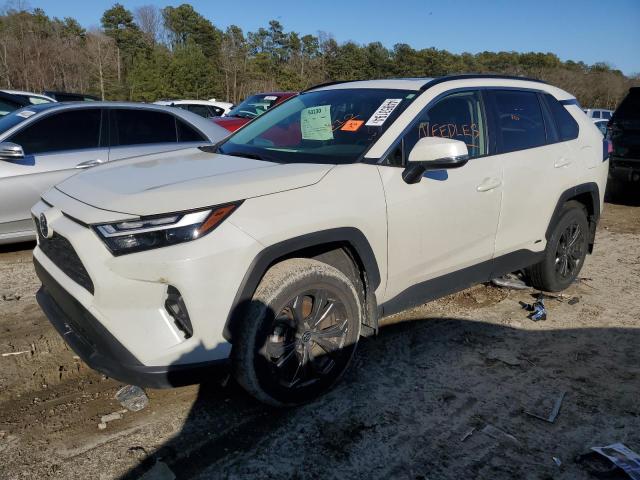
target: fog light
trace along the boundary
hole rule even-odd
[[[182,296],[176,287],[169,286],[167,290],[167,298],[165,302],[165,307],[170,316],[173,318],[176,325],[184,334],[186,339],[190,338],[193,334],[193,330],[187,309]]]

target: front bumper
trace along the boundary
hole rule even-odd
[[[38,303],[54,327],[76,354],[91,368],[120,381],[144,387],[159,388],[173,387],[196,383],[223,375],[228,369],[228,359],[223,359],[200,363],[163,366],[145,366],[104,328],[96,318],[75,299],[42,267],[38,261],[34,260],[35,270],[42,284],[36,296]]]

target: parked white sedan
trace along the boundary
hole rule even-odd
[[[222,116],[229,112],[233,106],[233,104],[228,102],[221,102],[214,99],[209,100],[164,100],[153,102],[158,105],[170,106],[180,108],[192,112],[205,118],[212,118]]]

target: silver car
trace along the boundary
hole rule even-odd
[[[229,134],[227,130],[189,111],[156,105],[112,102],[90,102],[84,103],[52,103],[28,106],[0,118],[0,244],[35,239],[34,225],[30,218],[30,210],[44,191],[82,169],[130,157],[174,150],[217,142]]]

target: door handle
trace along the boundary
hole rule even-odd
[[[96,160],[91,160],[83,162],[77,164],[75,168],[78,169],[83,169],[99,165],[105,162],[101,159],[94,159]]]
[[[557,159],[554,164],[554,168],[559,168],[567,166],[571,164],[572,163],[571,159],[565,158],[566,157],[562,157],[558,159]]]
[[[486,192],[494,189],[498,187],[502,184],[501,180],[497,178],[485,178],[481,184],[477,186],[477,191],[480,192]]]

